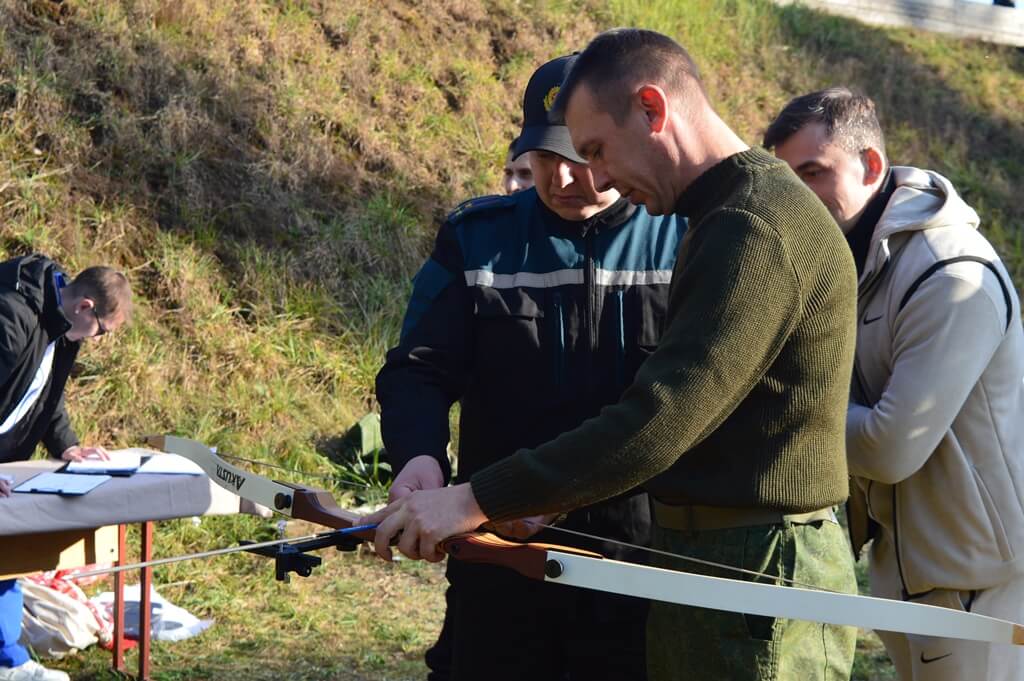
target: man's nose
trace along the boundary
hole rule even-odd
[[[566,161],[560,161],[556,170],[555,176],[558,188],[565,188],[574,182],[574,180],[571,166]]]
[[[600,193],[613,189],[613,183],[611,178],[605,170],[601,167],[591,162],[590,168],[595,188]]]

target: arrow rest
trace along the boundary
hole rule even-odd
[[[319,536],[313,539],[256,548],[247,550],[247,552],[275,559],[275,577],[277,581],[290,582],[290,573],[294,572],[301,577],[311,576],[313,569],[323,562],[319,556],[306,555],[309,552],[333,546],[340,551],[353,551],[364,541],[352,535],[350,530],[337,530]],[[254,542],[241,541],[243,547]]]

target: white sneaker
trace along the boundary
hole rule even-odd
[[[63,671],[53,670],[46,668],[32,660],[30,660],[19,666],[15,667],[0,667],[0,681],[70,681],[69,675]]]

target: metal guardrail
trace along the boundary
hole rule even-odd
[[[775,0],[776,4],[783,5],[797,4],[839,15],[854,18],[870,24],[915,28],[949,34],[964,38],[974,38],[989,42],[1024,47],[1024,8],[1012,8],[959,0]]]

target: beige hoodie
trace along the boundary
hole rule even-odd
[[[937,588],[972,590],[1001,584],[1024,571],[1024,342],[1018,297],[1004,267],[988,241],[977,230],[978,216],[957,194],[947,179],[935,173],[907,167],[892,167],[897,187],[875,229],[858,292],[858,334],[851,406],[848,413],[847,444],[850,471],[867,500],[870,513],[896,547],[905,595],[912,596]]]

